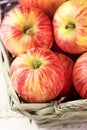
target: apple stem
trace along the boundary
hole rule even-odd
[[[31,29],[33,28],[30,28],[26,30],[26,34],[29,35],[33,36],[34,34],[33,30]]]
[[[37,60],[35,62],[34,60],[33,67],[35,69],[36,69],[40,67],[41,65],[41,61]]]
[[[65,26],[65,29],[70,29],[68,28],[73,29],[77,26],[73,23],[69,23],[69,24]]]

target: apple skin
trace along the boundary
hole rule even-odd
[[[87,52],[84,53],[80,56],[79,57],[75,63],[73,70],[73,80],[74,86],[78,94],[83,98],[87,98]]]
[[[82,1],[84,0],[69,0],[71,1],[64,2],[56,11],[53,18],[53,24],[54,38],[57,44],[63,51],[74,54],[81,54],[86,51],[87,51],[87,23],[86,25],[87,21],[87,2],[86,0]]]
[[[74,65],[74,62],[71,58],[64,54],[59,52],[54,52],[60,60],[64,70],[65,81],[63,87],[63,88],[60,94],[59,93],[59,97],[68,97],[72,94],[73,90],[73,78],[72,74]]]
[[[4,45],[8,51],[12,54],[16,56],[33,47],[41,47],[48,48],[50,49],[53,43],[53,34],[52,23],[48,16],[41,10],[37,8],[28,8],[28,9],[19,5],[18,5],[7,13],[4,18],[1,25],[1,38],[3,42]]]
[[[58,52],[63,54],[69,57],[71,58],[69,59],[71,59],[75,62],[77,59],[81,54],[74,54],[68,53],[59,48],[59,47],[54,40],[52,47],[51,46],[51,50],[54,52]]]
[[[63,88],[64,80],[64,75],[63,68],[59,59],[58,58],[51,50],[43,48],[33,48],[29,50],[28,50],[25,52],[16,57],[12,63],[10,67],[10,75],[13,86],[15,90],[21,98],[22,97],[25,101],[30,102],[46,102],[50,101],[59,95],[59,94]]]
[[[18,0],[21,5],[27,7],[28,8],[29,7],[33,7],[31,6],[36,7],[37,7],[44,11],[50,18],[53,18],[53,16],[56,10],[60,5],[66,1],[67,0],[48,0],[50,1],[46,0]]]

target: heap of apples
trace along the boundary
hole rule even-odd
[[[15,57],[11,64],[10,69],[10,75],[13,86],[18,95],[26,101],[29,102],[48,102],[58,97],[66,97],[71,96],[71,93],[73,93],[73,87],[79,95],[83,98],[87,98],[87,0],[68,0],[70,1],[62,0],[49,0],[51,1],[45,0],[19,0],[19,5],[18,5],[5,14],[1,24],[1,39],[5,47],[10,54]]]

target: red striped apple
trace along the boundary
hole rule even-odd
[[[51,50],[43,48],[33,48],[29,50],[28,50],[24,53],[21,54],[15,58],[10,67],[10,75],[12,82],[13,86],[15,90],[25,101],[30,102],[46,102],[50,101],[59,95],[60,92],[62,91],[64,82],[64,73],[63,68],[61,64],[60,60]]]
[[[59,97],[69,97],[71,95],[73,88],[73,80],[72,75],[74,63],[72,59],[66,55],[62,53],[56,52],[55,53],[60,60],[62,65],[64,69],[65,82],[64,83],[63,88],[60,94],[59,93]]]
[[[59,52],[69,57],[75,62],[76,60],[81,54],[74,54],[68,53],[64,51],[60,48],[59,47],[54,40],[52,47],[51,46],[51,50],[54,52]]]
[[[9,11],[5,16],[2,22],[1,27],[2,36],[1,37],[4,45],[8,51],[12,54],[16,55],[16,56],[20,54],[28,49],[32,48],[33,47],[38,47],[51,48],[53,41],[53,36],[52,25],[51,21],[47,15],[41,10],[37,8],[27,8],[29,9],[20,6],[16,6],[16,7]]]
[[[31,6],[36,7],[37,7],[41,9],[51,18],[52,18],[56,10],[60,5],[66,1],[67,0],[18,0],[21,5],[27,7],[33,7]]]
[[[87,51],[87,0],[71,0],[66,2],[65,2],[56,10],[53,20],[53,26],[54,34],[54,38],[57,44],[60,48],[66,52],[76,54],[80,54],[86,51]]]
[[[73,80],[74,86],[79,95],[83,98],[87,98],[87,52],[84,53],[80,56],[79,57],[75,63],[73,70]]]

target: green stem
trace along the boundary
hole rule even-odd
[[[34,29],[30,28],[26,30],[26,34],[29,35],[33,36],[34,34],[33,30]]]
[[[40,67],[41,65],[41,61],[37,60],[33,62],[33,68],[36,69]]]
[[[65,28],[66,29],[75,29],[76,27],[77,26],[73,23],[70,23],[66,25]]]

